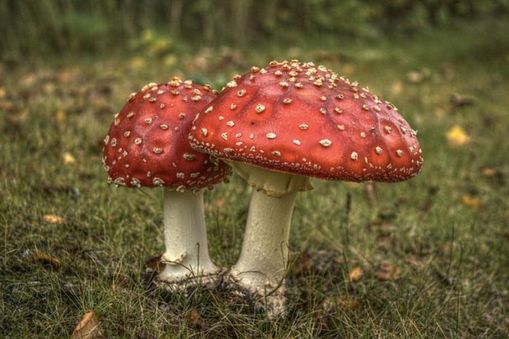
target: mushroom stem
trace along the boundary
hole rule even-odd
[[[263,190],[253,192],[251,199],[243,243],[239,260],[231,270],[231,275],[240,285],[254,293],[258,293],[263,296],[278,288],[281,284],[285,276],[288,262],[288,244],[291,221],[297,191],[292,191],[277,197],[267,195]]]
[[[195,193],[189,191],[181,192],[165,188],[164,191],[164,231],[166,251],[160,259],[165,265],[164,269],[159,275],[159,279],[165,282],[172,283],[218,273],[219,269],[211,260],[209,256],[206,228],[204,217],[203,190],[200,190]]]

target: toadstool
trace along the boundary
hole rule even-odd
[[[115,114],[114,120],[104,141],[104,152],[103,163],[108,175],[109,182],[118,185],[130,187],[164,187],[164,217],[165,251],[160,260],[166,265],[158,278],[168,286],[178,287],[205,280],[208,275],[213,282],[214,276],[219,270],[209,257],[205,222],[204,217],[203,188],[211,186],[224,180],[230,173],[229,167],[221,162],[212,160],[209,155],[197,152],[190,147],[187,136],[196,113],[214,98],[215,94],[208,85],[193,84],[192,81],[183,81],[176,77],[164,84],[151,83],[145,86],[137,93],[131,94],[128,102],[119,113]]]
[[[247,294],[262,297],[272,293],[271,312],[283,311],[283,289],[276,290],[283,284],[288,262],[288,241],[291,218],[297,192],[311,189],[309,177],[332,180],[397,182],[411,178],[419,172],[422,164],[421,149],[415,132],[392,104],[379,98],[360,86],[322,66],[293,60],[280,62],[274,61],[264,68],[253,67],[246,75],[237,75],[213,101],[206,105],[193,124],[189,137],[192,147],[216,156],[231,164],[235,171],[256,189],[252,194],[243,244],[239,260],[230,271],[230,276]]]

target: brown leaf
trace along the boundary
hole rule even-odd
[[[349,277],[351,282],[357,282],[361,280],[364,274],[364,272],[362,268],[358,266],[356,267],[354,267],[349,273]]]
[[[456,93],[451,96],[450,101],[453,106],[458,107],[470,106],[474,104],[476,99],[472,96],[468,95],[463,95]]]
[[[149,258],[145,260],[145,266],[150,269],[158,273],[159,273],[164,269],[164,265],[161,261],[161,257],[160,255],[158,256],[154,256]]]
[[[33,255],[33,259],[35,262],[40,264],[48,268],[55,270],[59,270],[61,266],[61,261],[56,257],[42,251],[38,250],[36,250]]]
[[[116,292],[126,288],[130,285],[131,281],[129,277],[127,275],[120,273],[118,273],[115,277],[113,282],[112,285],[112,290]]]
[[[310,254],[309,249],[305,249],[300,255],[299,259],[296,264],[296,271],[300,274],[305,274],[309,272],[310,272],[312,264],[312,259]]]
[[[361,306],[360,305],[359,301],[355,298],[351,296],[340,296],[337,301],[338,305],[348,309],[355,310],[359,308]]]
[[[399,280],[401,277],[401,269],[398,265],[394,265],[390,263],[383,263],[376,272],[375,275],[379,280],[386,281],[392,281]]]
[[[490,167],[484,167],[480,169],[483,176],[488,177],[493,177],[501,174],[500,170],[496,168]]]
[[[71,334],[71,339],[96,339],[103,338],[100,329],[100,324],[97,317],[93,311],[89,309],[84,315],[78,324],[73,331],[72,336]]]
[[[203,320],[199,311],[195,308],[193,308],[190,313],[189,315],[189,319],[192,325],[196,326],[197,327],[202,327],[203,325]]]
[[[338,308],[354,310],[358,309],[361,306],[357,299],[351,296],[334,296],[332,297],[328,297],[323,301],[321,306],[325,313],[331,313]]]
[[[57,224],[61,224],[65,222],[65,220],[63,217],[56,215],[50,214],[48,214],[43,216],[43,220],[49,223]]]
[[[411,83],[417,83],[415,84],[422,82],[423,78],[424,80],[424,75],[422,72],[416,71],[411,71],[406,74],[407,80]]]

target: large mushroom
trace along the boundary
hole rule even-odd
[[[283,289],[288,260],[288,237],[296,192],[312,189],[308,177],[332,180],[394,182],[409,179],[418,173],[422,164],[421,150],[415,132],[392,104],[379,98],[357,84],[321,66],[293,61],[272,62],[265,68],[254,67],[244,76],[237,75],[213,101],[206,105],[194,122],[189,138],[193,148],[216,156],[226,161],[255,189],[252,194],[243,244],[239,260],[230,271],[230,276],[245,293],[260,297],[272,296],[269,305],[275,313],[282,312]]]
[[[137,93],[131,94],[128,102],[116,116],[104,141],[104,154],[103,161],[110,183],[130,187],[164,187],[164,217],[165,251],[161,258],[166,267],[159,275],[159,280],[169,287],[176,288],[207,281],[212,282],[219,269],[210,259],[208,249],[203,200],[203,188],[211,186],[224,180],[231,171],[224,163],[212,160],[209,155],[197,152],[190,147],[187,138],[194,116],[216,96],[208,85],[193,84],[192,81],[183,81],[176,77],[164,84],[151,83],[145,86]]]

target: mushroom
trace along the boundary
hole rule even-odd
[[[204,217],[203,188],[211,186],[224,180],[230,173],[228,166],[192,149],[186,139],[196,113],[209,103],[216,96],[208,85],[194,84],[190,81],[183,81],[176,77],[164,84],[151,83],[145,86],[137,93],[131,94],[128,103],[114,116],[114,120],[104,141],[104,151],[103,164],[109,176],[108,181],[118,186],[137,187],[164,187],[164,217],[165,251],[160,260],[166,265],[158,277],[167,287],[178,288],[202,282],[213,282],[219,269],[209,258],[205,221]]]
[[[252,194],[243,244],[239,260],[228,273],[245,293],[269,301],[266,306],[274,314],[284,311],[283,303],[284,281],[288,260],[288,238],[296,192],[312,189],[309,177],[333,180],[394,182],[409,179],[418,173],[422,164],[421,150],[415,133],[392,104],[372,94],[368,90],[322,66],[294,61],[273,62],[264,68],[253,67],[245,76],[237,75],[213,101],[206,105],[193,124],[189,137],[192,148],[217,156],[231,164],[235,171],[255,189]]]

